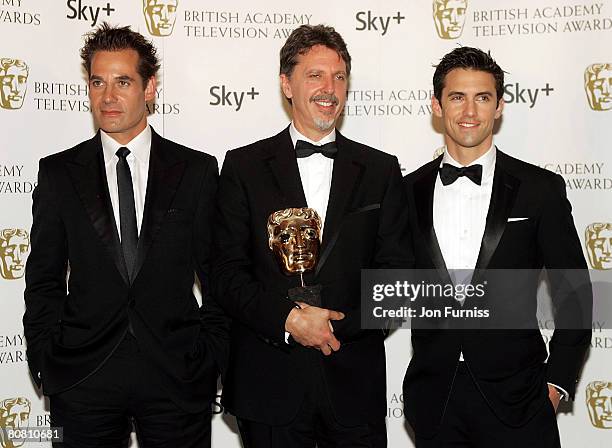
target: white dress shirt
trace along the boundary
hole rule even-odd
[[[484,154],[469,165],[482,164],[482,181],[480,186],[464,176],[458,178],[454,183],[444,186],[438,174],[435,184],[433,206],[433,225],[444,260],[448,269],[459,269],[474,270],[484,233],[486,221],[492,190],[496,158],[496,150],[494,145]],[[453,159],[445,149],[440,167],[445,163],[458,167],[463,166]]]
[[[333,159],[326,157],[319,153],[315,153],[307,157],[297,159],[298,167],[302,186],[308,207],[312,208],[319,214],[322,223],[321,232],[322,237],[326,213],[329,200],[333,170]],[[321,146],[336,140],[336,133],[335,128],[327,135],[317,142],[311,140],[300,133],[292,122],[289,129],[294,148],[298,140],[303,140],[317,146]],[[285,332],[285,342],[288,343],[289,332]]]
[[[323,228],[330,194],[334,160],[316,152],[308,157],[297,159],[298,166],[302,185],[308,207],[313,208],[319,215],[322,221],[321,236],[323,235]],[[336,140],[336,131],[334,129],[327,135],[317,142],[311,140],[304,136],[297,130],[292,122],[289,129],[294,148],[298,140],[302,140],[317,146],[321,146]]]
[[[481,185],[476,184],[466,176],[459,177],[454,183],[444,186],[438,173],[434,190],[433,211],[433,224],[435,232],[447,269],[452,270],[474,270],[484,233],[489,205],[491,197],[496,157],[496,149],[493,145],[486,153],[469,165],[482,164],[482,174]],[[453,159],[445,148],[444,154],[440,166],[447,163],[457,167],[463,167],[460,163]],[[463,361],[463,351],[459,359]],[[470,280],[466,277],[462,282]]]
[[[121,239],[120,224],[119,199],[116,166],[119,159],[116,153],[119,148],[126,147],[130,150],[130,154],[126,158],[131,172],[134,195],[137,227],[139,236],[140,235],[147,185],[152,132],[148,125],[144,130],[125,145],[120,144],[104,131],[100,130],[102,143],[106,175],[117,231]]]

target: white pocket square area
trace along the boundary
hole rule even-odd
[[[513,218],[508,218],[507,222],[515,222],[524,221],[530,219],[527,217],[515,217]]]

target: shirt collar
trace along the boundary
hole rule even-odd
[[[496,148],[493,143],[492,146],[481,156],[477,159],[473,161],[470,165],[478,164],[482,165],[483,169],[482,174],[482,180],[485,181],[490,179],[493,177],[495,168],[496,160]],[[462,167],[462,165],[453,158],[448,152],[446,147],[445,147],[442,159],[440,166],[441,166],[445,163],[458,167]]]
[[[105,165],[116,159],[116,151],[122,147],[127,147],[130,151],[130,155],[133,155],[138,162],[148,167],[152,136],[152,132],[150,126],[146,126],[144,130],[125,145],[123,145],[118,142],[108,134],[100,129]]]
[[[336,131],[334,127],[331,132],[320,140],[316,142],[306,137],[298,131],[293,122],[292,122],[289,128],[290,134],[294,148],[298,140],[302,140],[317,146],[321,146],[328,143],[336,141]]]

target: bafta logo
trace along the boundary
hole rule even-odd
[[[11,430],[15,431],[28,429],[31,409],[31,404],[29,399],[22,397],[4,399],[0,401],[0,443],[3,448],[15,448],[23,446],[26,442],[23,438],[9,437]]]
[[[28,233],[25,229],[4,229],[0,230],[0,274],[5,279],[11,280],[23,277],[25,270],[25,262],[30,250],[30,241]]]
[[[22,107],[27,88],[27,82],[29,71],[28,65],[23,61],[18,59],[2,58],[0,60],[0,106],[4,109],[19,109]]]
[[[151,35],[162,37],[171,35],[173,31],[176,19],[178,3],[178,0],[143,0],[143,10],[148,30]]]
[[[437,32],[439,37],[443,39],[456,39],[460,37],[462,33],[466,17],[467,7],[468,0],[433,0],[433,17]]]
[[[612,429],[612,382],[595,381],[588,384],[586,390],[586,403],[592,425],[597,428],[604,429]]]
[[[589,65],[584,73],[585,85],[585,90],[591,109],[598,111],[606,111],[612,109],[612,63],[605,64],[603,63]]]
[[[600,270],[607,270],[612,269],[612,223],[593,223],[587,226],[585,234],[585,240],[589,261],[593,269]]]

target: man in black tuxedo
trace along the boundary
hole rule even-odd
[[[542,267],[553,270],[550,279],[556,299],[563,299],[563,306],[574,306],[583,313],[586,328],[557,329],[551,339],[549,360],[539,329],[515,330],[412,330],[414,354],[404,380],[405,414],[415,431],[417,447],[556,447],[560,445],[555,413],[561,397],[573,398],[577,379],[590,339],[591,294],[586,265],[566,197],[564,180],[559,176],[506,155],[493,145],[493,126],[502,113],[504,72],[488,54],[474,48],[460,47],[447,54],[437,67],[434,76],[433,113],[443,121],[446,147],[442,155],[405,178],[417,268],[438,270],[457,269],[474,270],[475,278],[498,269],[539,271]],[[535,319],[536,281],[522,289],[519,295],[508,294],[516,307],[527,307],[529,319]],[[583,279],[581,291],[568,289],[563,277],[563,271]],[[475,305],[466,299],[465,309]],[[505,282],[512,289],[513,282]]]
[[[360,268],[405,267],[411,265],[406,204],[397,158],[345,138],[334,128],[345,104],[351,59],[342,38],[332,27],[303,25],[292,33],[280,52],[280,78],[282,90],[291,105],[292,123],[277,135],[227,153],[220,178],[216,226],[214,275],[215,297],[233,320],[230,338],[230,361],[224,388],[223,403],[237,418],[245,447],[330,447],[335,446],[386,447],[385,415],[386,411],[384,332],[360,330]],[[307,206],[316,210],[324,222],[320,256],[315,271],[304,275],[306,285],[322,285],[321,308],[287,299],[289,289],[300,285],[299,277],[285,276],[269,247],[267,225],[268,217],[276,211]]]
[[[40,160],[38,184],[33,196],[32,254],[27,263],[24,324],[30,370],[38,386],[49,396],[52,426],[64,427],[64,447],[127,446],[133,420],[142,447],[210,447],[210,411],[218,375],[226,357],[228,325],[220,309],[209,298],[209,274],[212,215],[217,184],[217,167],[215,158],[166,140],[148,126],[146,102],[154,100],[158,62],[154,45],[128,27],[114,28],[105,24],[88,36],[80,55],[89,77],[89,94],[93,115],[100,130],[93,138],[67,150]],[[194,273],[199,277],[204,301],[201,308],[193,295]]]

